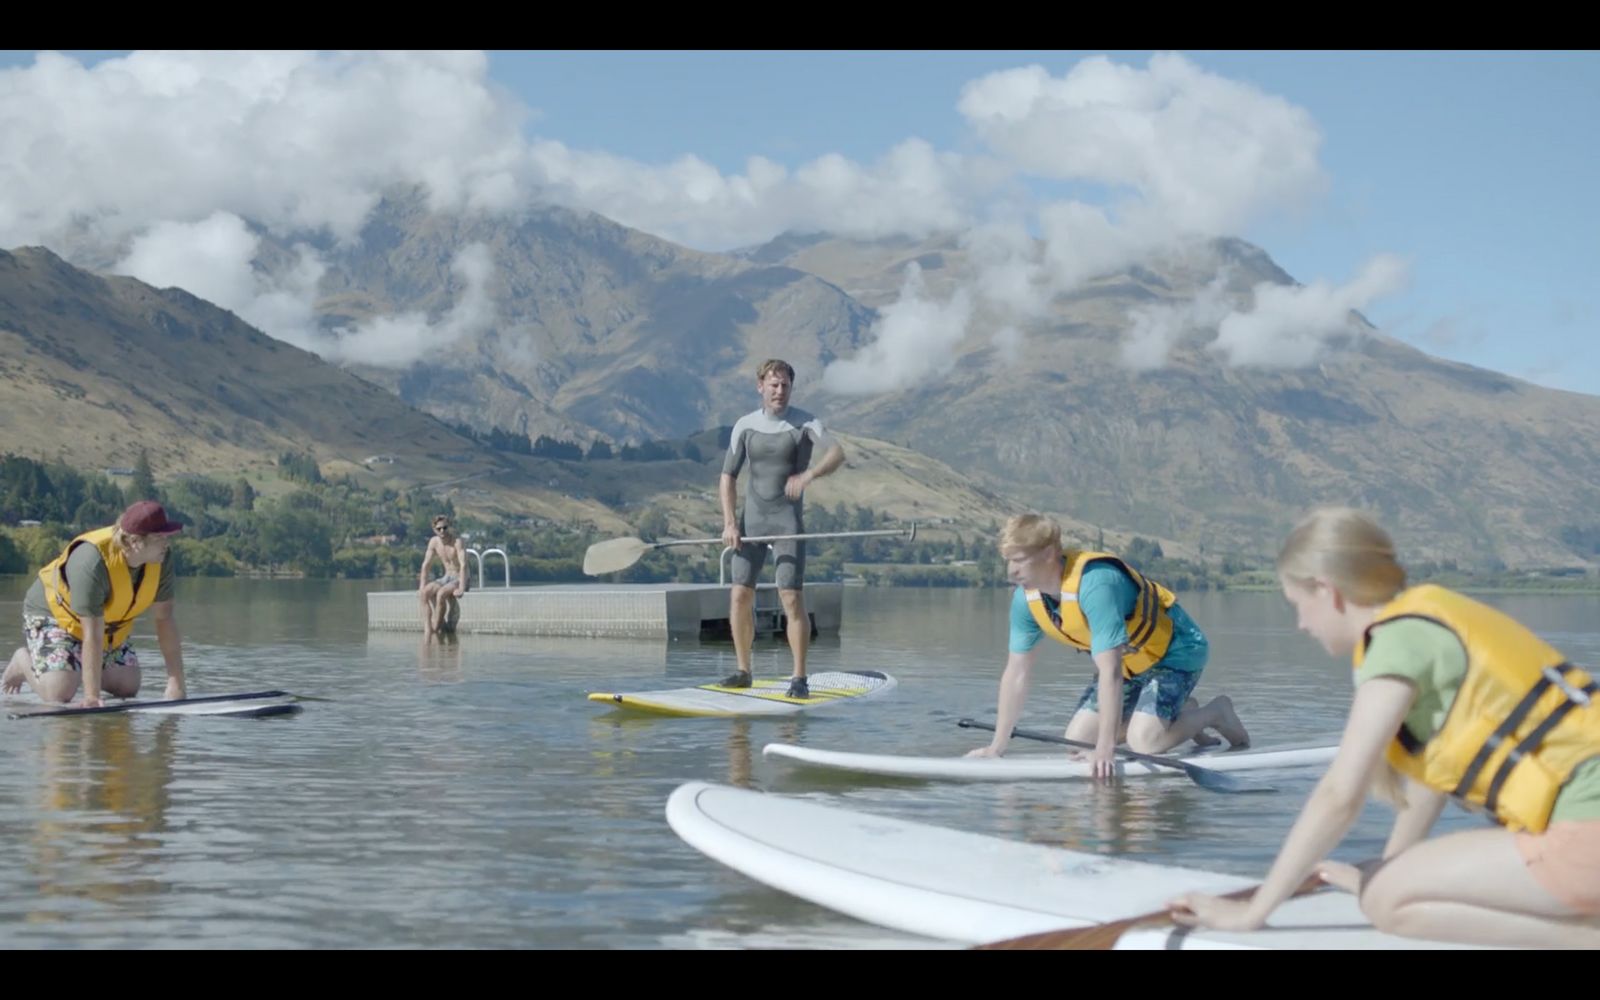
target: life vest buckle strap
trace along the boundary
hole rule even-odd
[[[1159,602],[1154,585],[1149,581],[1141,577],[1141,592],[1138,600],[1139,610],[1143,616],[1143,623],[1137,634],[1130,637],[1130,645],[1140,649],[1155,632]]]
[[[1503,741],[1518,728],[1540,698],[1551,687],[1552,681],[1546,676],[1541,676],[1529,689],[1521,700],[1487,739],[1467,767],[1452,794],[1458,797],[1465,797],[1473,786],[1480,772]]]
[[[1537,750],[1542,745],[1545,738],[1579,703],[1569,699],[1559,705],[1510,751],[1498,770],[1488,790],[1485,801],[1486,806],[1491,812],[1495,811],[1499,793],[1513,770],[1523,757]]]
[[[1577,669],[1571,662],[1553,666],[1548,665],[1543,668],[1542,673],[1552,685],[1560,689],[1569,701],[1585,707],[1589,706],[1592,701],[1588,691],[1595,687],[1593,683],[1581,689],[1571,684],[1565,676],[1565,672]]]

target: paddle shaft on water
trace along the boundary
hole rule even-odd
[[[651,550],[666,547],[717,544],[725,541],[721,536],[712,538],[667,540],[649,543],[637,538],[618,538],[596,543],[585,552],[583,571],[589,575],[600,575],[629,568]],[[909,541],[915,539],[917,526],[914,522],[908,528],[855,531],[811,533],[742,537],[740,542],[764,542],[896,536],[903,536]]]
[[[1213,791],[1239,793],[1273,791],[1273,787],[1243,780],[1184,761],[1118,748],[1114,753],[1127,759],[1180,770],[1198,785]],[[1014,728],[1011,736],[1070,746],[1081,749],[1094,750],[1096,745],[1036,731]],[[974,728],[994,732],[995,726],[965,717],[957,723],[964,728]]]

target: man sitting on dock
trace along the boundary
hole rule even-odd
[[[426,633],[430,635],[454,631],[460,612],[458,599],[468,591],[468,578],[464,543],[455,533],[447,514],[435,515],[432,521],[434,535],[429,540],[419,575],[419,602]],[[436,557],[441,564],[443,575],[433,581],[427,580],[429,565]]]

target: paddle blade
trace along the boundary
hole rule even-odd
[[[639,539],[629,537],[613,539],[593,544],[586,551],[582,568],[585,574],[593,576],[620,571],[633,565],[653,546]]]
[[[1250,780],[1246,780],[1227,774],[1196,766],[1184,767],[1185,774],[1198,785],[1209,790],[1225,793],[1246,794],[1278,791],[1276,787]]]

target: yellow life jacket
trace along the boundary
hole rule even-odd
[[[1025,590],[1030,612],[1045,634],[1084,653],[1091,650],[1091,630],[1077,600],[1082,574],[1093,561],[1111,562],[1130,576],[1139,592],[1133,611],[1126,619],[1128,638],[1122,657],[1124,677],[1132,678],[1154,666],[1166,654],[1172,638],[1173,626],[1168,610],[1176,603],[1175,595],[1159,584],[1145,578],[1117,556],[1105,552],[1068,551],[1065,559],[1058,612],[1059,624],[1051,616],[1041,591]]]
[[[161,563],[147,564],[136,592],[132,580],[132,574],[121,549],[113,540],[113,526],[84,533],[71,541],[60,557],[45,566],[39,573],[44,589],[47,605],[58,624],[75,638],[82,642],[84,635],[79,613],[73,610],[66,575],[66,564],[76,547],[83,544],[93,545],[99,552],[108,571],[111,587],[109,599],[96,617],[104,616],[106,649],[113,649],[125,642],[136,618],[150,607],[160,586]]]
[[[1473,807],[1484,809],[1511,830],[1544,831],[1559,791],[1577,766],[1600,755],[1600,687],[1589,673],[1569,663],[1562,654],[1512,618],[1480,602],[1433,584],[1408,588],[1381,609],[1354,652],[1354,666],[1359,669],[1376,626],[1399,619],[1420,618],[1445,626],[1460,640],[1467,656],[1467,672],[1439,730],[1423,743],[1403,725],[1385,755],[1398,772]]]

